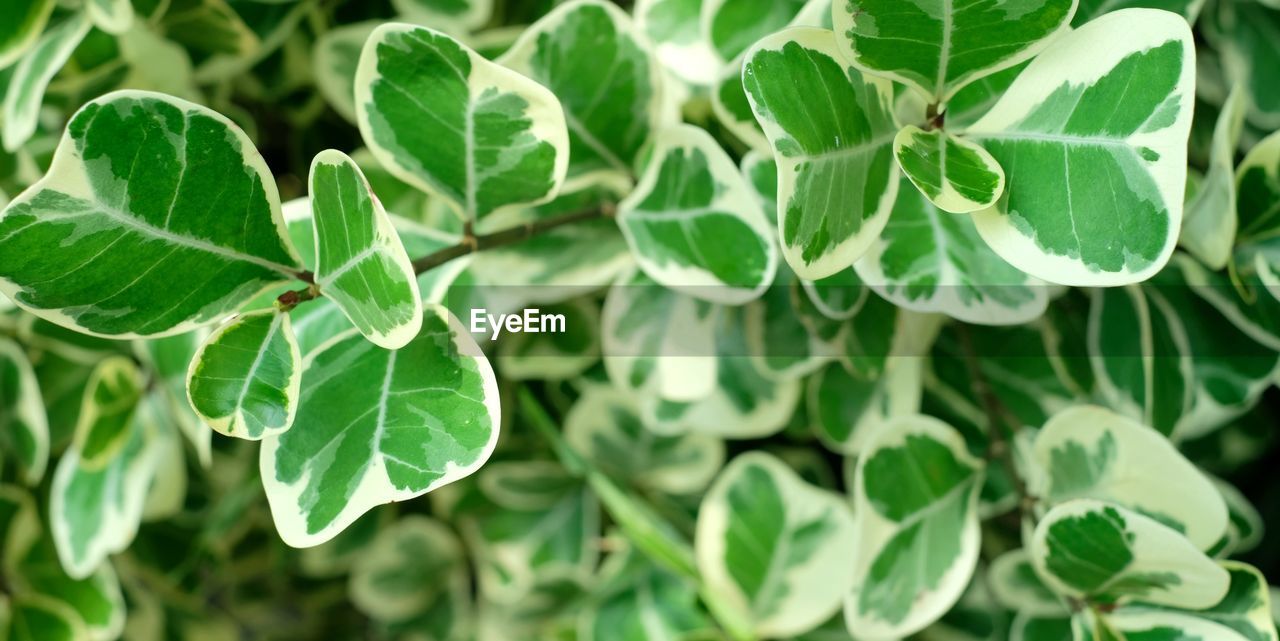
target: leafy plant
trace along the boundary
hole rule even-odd
[[[1271,605],[1275,385],[1280,357],[1280,6],[1273,0],[646,0],[616,4],[600,0],[9,0],[0,9],[0,619],[0,637],[17,641],[196,639],[664,640],[1277,641]]]

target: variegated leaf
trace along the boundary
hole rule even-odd
[[[1069,612],[1067,606],[1038,576],[1028,553],[1025,549],[1020,548],[1006,553],[996,558],[990,565],[988,572],[988,580],[992,594],[999,603],[1008,609],[1024,615],[1048,618],[1065,618]]]
[[[114,337],[154,336],[180,333],[225,317],[267,286],[297,275],[299,262],[287,240],[274,179],[249,139],[226,118],[205,108],[170,97],[144,92],[117,92],[92,100],[75,114],[59,144],[48,174],[7,206],[0,220],[0,291],[40,317],[81,332]],[[63,251],[51,252],[46,248],[63,242]],[[173,283],[200,283],[176,288]]]
[[[493,13],[494,0],[392,0],[392,5],[401,16],[416,23],[427,25],[443,24],[455,29],[468,30],[479,28],[489,21]]]
[[[238,316],[212,333],[201,346],[191,361],[186,380],[186,398],[205,424],[224,435],[256,441],[283,432],[291,427],[296,412],[301,380],[301,356],[288,313],[275,310],[263,310]]]
[[[311,166],[310,183],[316,247],[315,284],[323,295],[335,303],[366,338],[385,349],[398,349],[413,339],[422,327],[422,303],[414,269],[396,230],[356,164],[346,155],[333,149],[317,154]]]
[[[1021,73],[989,113],[969,128],[966,135],[982,144],[1006,171],[1008,187],[999,205],[974,215],[978,231],[997,253],[1013,265],[1045,281],[1074,286],[1109,286],[1143,281],[1161,269],[1172,254],[1181,223],[1194,83],[1194,44],[1186,21],[1171,13],[1145,9],[1131,9],[1110,13],[1056,40]],[[1123,46],[1099,47],[1097,42],[1113,42]]]
[[[1005,172],[986,150],[976,144],[938,129],[926,131],[914,126],[907,126],[900,131],[894,141],[895,156],[903,173],[922,194],[937,208],[950,213],[969,213],[991,207],[1004,192]]]
[[[751,106],[778,158],[778,222],[784,257],[800,278],[814,280],[829,276],[851,265],[876,239],[885,225],[898,188],[897,166],[892,156],[892,142],[897,130],[891,109],[892,89],[889,82],[868,77],[842,62],[833,32],[824,29],[795,27],[764,38],[747,53],[742,78]],[[826,95],[831,100],[815,101],[809,96]]]
[[[1215,126],[1210,151],[1209,168],[1195,196],[1187,202],[1179,241],[1180,245],[1211,269],[1223,270],[1230,259],[1238,225],[1235,171],[1235,157],[1244,123],[1245,107],[1243,90],[1237,85],[1224,104]]]
[[[0,26],[0,69],[6,68],[23,55],[40,36],[54,8],[57,4],[56,0],[19,0],[8,8],[7,19]]]
[[[815,432],[824,445],[838,453],[853,456],[862,452],[871,438],[884,426],[897,417],[919,413],[921,404],[923,368],[924,364],[919,357],[890,358],[882,375],[877,377],[865,378],[851,374],[847,368],[838,364],[829,365],[809,378],[807,384],[807,410]]]
[[[558,99],[548,89],[521,75],[490,62],[449,36],[426,28],[390,22],[373,31],[362,53],[356,75],[356,107],[361,134],[374,155],[396,177],[444,200],[467,220],[476,220],[501,209],[541,203],[553,199],[563,182],[568,165],[569,145],[564,113]]]
[[[6,151],[12,152],[17,150],[32,137],[37,128],[37,120],[46,89],[53,77],[63,66],[91,28],[92,24],[80,14],[70,17],[52,28],[39,38],[17,65],[4,97],[3,108],[3,146]]]
[[[18,464],[22,479],[29,485],[37,485],[43,476],[49,460],[50,450],[50,436],[47,415],[37,379],[27,355],[19,345],[8,339],[0,338],[0,442],[7,457],[12,456]]]
[[[681,81],[696,85],[708,85],[714,81],[721,68],[721,62],[701,30],[701,15],[707,0],[637,0],[634,12],[639,30],[654,44],[655,54],[669,74]]]
[[[449,576],[464,570],[462,546],[456,535],[444,524],[425,516],[409,515],[380,530],[354,567],[349,579],[349,593],[354,606],[375,620],[389,622],[407,621],[427,611],[449,586]]]
[[[379,21],[368,21],[338,26],[317,38],[312,55],[313,73],[317,89],[335,111],[352,123],[358,122],[355,101],[355,76],[363,45],[378,25]]]

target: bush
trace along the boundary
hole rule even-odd
[[[10,0],[0,27],[0,205],[0,639],[66,639],[801,640],[1276,641],[1267,577],[1278,560],[1263,531],[1275,515],[1273,386],[1280,368],[1280,136],[1280,7],[1274,0],[642,0],[636,3],[463,0]]]

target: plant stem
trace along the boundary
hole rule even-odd
[[[1025,480],[1018,471],[1011,442],[1021,425],[995,393],[981,367],[974,344],[970,328],[962,323],[956,323],[957,331],[965,363],[970,376],[970,383],[974,393],[981,401],[988,424],[989,442],[987,452],[987,459],[999,461],[1013,485],[1018,498],[1018,510],[1025,516],[1030,514],[1035,504],[1035,499],[1030,493]]]
[[[615,217],[616,205],[612,203],[605,203],[598,206],[533,222],[488,234],[474,235],[470,222],[466,225],[463,239],[455,245],[441,249],[413,261],[413,266],[416,274],[421,274],[460,258],[480,251],[513,245],[562,227],[584,222]],[[310,272],[299,272],[296,277],[308,283],[308,287],[283,293],[277,300],[277,306],[283,311],[289,311],[301,304],[320,297],[324,294],[314,285],[314,275]]]

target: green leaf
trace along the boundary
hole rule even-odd
[[[863,452],[855,473],[854,503],[858,522],[855,587],[845,601],[845,615],[850,631],[868,638],[900,638],[923,629],[951,609],[968,585],[977,561],[980,536],[977,503],[983,476],[983,464],[969,454],[962,436],[943,422],[924,416],[904,416],[884,426]]]
[[[1243,90],[1237,85],[1224,104],[1215,125],[1209,160],[1209,168],[1195,196],[1187,203],[1179,241],[1180,245],[1211,269],[1223,270],[1230,259],[1238,225],[1235,171],[1234,161],[1244,123],[1245,107]]]
[[[997,602],[1006,608],[1024,615],[1048,618],[1066,617],[1069,612],[1066,606],[1056,594],[1041,581],[1031,561],[1029,553],[1024,549],[1020,548],[1006,553],[996,558],[990,565],[988,579],[991,591]]]
[[[564,332],[508,334],[498,345],[498,368],[504,377],[514,380],[567,380],[576,378],[599,361],[601,348],[599,307],[590,300],[579,299],[565,304],[549,306],[538,310],[540,314],[564,316],[565,320]]]
[[[48,420],[37,379],[27,355],[19,345],[8,339],[0,338],[0,443],[4,452],[17,460],[22,479],[29,485],[37,485],[43,476],[50,456],[50,438]]]
[[[355,100],[355,75],[363,46],[380,22],[373,20],[336,27],[317,38],[312,55],[313,73],[317,89],[332,108],[351,123],[358,122]]]
[[[1236,170],[1237,211],[1239,220],[1239,244],[1264,242],[1280,228],[1280,131],[1264,139],[1252,148]],[[1274,258],[1268,253],[1269,260],[1274,263]]]
[[[980,142],[1006,171],[1008,186],[1000,206],[975,214],[976,228],[997,253],[1016,267],[1046,281],[1073,286],[1110,286],[1144,281],[1162,268],[1174,249],[1181,221],[1195,72],[1193,40],[1185,19],[1157,10],[1131,9],[1108,14],[1054,41],[1018,77],[989,113],[968,129],[967,136]],[[1097,42],[1118,42],[1116,47],[1098,47]]]
[[[1034,457],[1044,471],[1043,487],[1033,487],[1032,492],[1050,505],[1080,498],[1108,501],[1141,513],[1181,532],[1200,549],[1208,550],[1227,530],[1228,512],[1222,497],[1214,485],[1165,438],[1153,429],[1101,407],[1079,406],[1059,412],[1046,423],[1034,441]]]
[[[225,0],[172,0],[161,21],[165,35],[195,51],[210,54],[223,54],[246,58],[254,53],[262,44],[260,38]]]
[[[564,424],[565,439],[577,453],[589,460],[602,471],[619,480],[647,490],[678,495],[696,494],[705,489],[722,465],[725,457],[723,441],[710,436],[694,434],[665,436],[652,433],[643,424],[639,409],[629,396],[608,387],[592,386],[585,391],[566,416]]]
[[[846,269],[877,239],[886,222],[898,187],[896,163],[892,157],[892,141],[897,130],[892,113],[892,89],[888,81],[866,77],[842,61],[832,31],[797,27],[764,38],[746,54],[742,80],[753,110],[778,158],[778,222],[784,257],[799,277],[813,281]],[[806,100],[806,96],[830,95],[830,101]]]
[[[1033,617],[1020,613],[1014,620],[1010,633],[1009,641],[1072,641],[1077,638],[1073,636],[1072,619],[1064,617]]]
[[[193,409],[208,426],[224,435],[251,440],[258,440],[288,430],[294,421],[301,382],[301,358],[288,313],[272,310],[264,310],[240,315],[213,332],[200,347],[191,361],[187,377],[187,397]]]
[[[707,588],[758,636],[768,638],[788,637],[814,628],[836,612],[853,582],[854,518],[841,496],[809,485],[781,461],[763,452],[750,452],[732,460],[703,499],[699,510],[695,542],[698,567]]]
[[[157,464],[154,442],[155,409],[141,402],[144,382],[141,374],[132,362],[122,357],[112,357],[99,364],[88,383],[73,443],[59,461],[53,479],[49,509],[52,533],[59,557],[68,575],[76,579],[86,578],[96,570],[108,555],[125,549],[132,542],[140,522],[147,492],[154,476]]]
[[[809,378],[807,385],[807,408],[815,432],[824,445],[837,453],[853,456],[863,451],[868,441],[895,417],[919,413],[922,390],[923,364],[921,358],[890,358],[882,376],[867,378],[853,375],[845,366],[837,364],[830,365]]]
[[[1032,560],[1042,579],[1059,594],[1102,604],[1115,604],[1135,600],[1183,608],[1206,608],[1218,603],[1227,593],[1230,581],[1229,573],[1204,555],[1185,537],[1155,520],[1116,505],[1089,499],[1080,499],[1061,504],[1049,511],[1036,527],[1030,546]]]
[[[493,0],[392,0],[392,5],[401,16],[413,22],[423,24],[442,24],[461,30],[472,30],[480,27],[489,21],[493,13]]]
[[[658,283],[701,299],[724,304],[741,304],[760,297],[772,281],[777,268],[777,254],[769,227],[755,197],[731,159],[708,133],[689,124],[663,130],[656,139],[653,157],[636,190],[619,204],[618,221],[641,268]]]
[[[1108,404],[1169,436],[1177,436],[1176,427],[1190,408],[1195,378],[1190,347],[1182,317],[1155,288],[1141,289],[1134,285],[1122,288],[1098,289],[1093,292],[1088,328],[1088,350],[1099,388]]]
[[[642,147],[658,129],[663,101],[661,71],[628,15],[616,5],[600,0],[576,0],[563,4],[522,33],[518,41],[497,62],[546,86],[561,100],[569,133],[568,181],[579,182],[586,176],[603,174],[630,177]]]
[[[407,500],[469,475],[488,459],[498,436],[499,407],[496,383],[491,367],[456,319],[434,307],[425,317],[423,330],[406,346],[393,352],[375,346],[353,331],[340,335],[306,358],[295,426],[281,434],[264,438],[261,450],[261,473],[277,529],[286,543],[295,547],[310,547],[329,540],[367,510],[384,503]]]
[[[1280,49],[1277,45],[1276,32],[1280,27],[1280,6],[1258,2],[1214,3],[1215,11],[1205,15],[1208,24],[1204,32],[1221,53],[1222,68],[1228,86],[1239,84],[1246,88],[1249,122],[1269,132],[1280,127],[1280,87],[1273,82],[1273,71],[1280,62]]]
[[[1005,177],[1003,169],[983,148],[962,138],[955,137],[940,129],[926,131],[914,126],[907,126],[900,131],[894,140],[894,153],[905,176],[938,208],[951,213],[969,213],[991,207],[1004,191]]]
[[[628,547],[610,555],[602,564],[600,598],[580,614],[578,629],[580,641],[684,641],[715,629],[699,605],[696,587],[692,582],[662,570],[633,549]]]
[[[5,632],[7,641],[80,641],[87,638],[87,634],[82,623],[70,607],[56,600],[38,595],[31,595],[15,599],[8,606],[8,628]],[[5,622],[2,616],[0,622]]]
[[[408,515],[380,531],[353,569],[349,583],[350,598],[355,607],[375,620],[393,622],[404,621],[423,613],[436,601],[447,586],[446,577],[465,569],[462,545],[453,532],[436,520],[418,515]]]
[[[840,40],[840,49],[858,67],[870,73],[886,76],[923,92],[934,102],[945,102],[967,83],[1017,64],[1039,53],[1059,34],[1067,31],[1076,6],[1075,0],[1019,0],[997,4],[956,2],[952,0],[933,2],[918,0],[860,0],[856,2],[833,2],[834,29]]]
[[[811,331],[802,314],[809,305],[801,285],[784,264],[762,298],[743,307],[743,322],[749,356],[762,375],[781,381],[797,380],[819,369],[838,353],[838,345]]]
[[[19,0],[6,8],[7,19],[0,26],[0,69],[5,69],[22,56],[41,34],[54,8],[57,4],[56,0]]]
[[[96,27],[108,33],[119,35],[129,30],[133,23],[134,13],[130,0],[86,0],[84,5],[86,13]]]
[[[391,22],[373,31],[362,53],[356,75],[356,105],[361,134],[375,157],[396,177],[443,200],[467,220],[476,220],[504,208],[531,205],[550,201],[561,187],[567,170],[569,145],[564,113],[558,99],[549,90],[526,77],[488,61],[442,32]]]
[[[1121,631],[1128,633],[1128,638],[1135,641],[1142,637],[1135,632],[1156,628],[1183,630],[1189,634],[1204,634],[1206,639],[1229,641],[1276,641],[1277,635],[1272,618],[1267,582],[1258,570],[1246,564],[1235,562],[1224,562],[1221,567],[1230,573],[1230,588],[1220,602],[1209,608],[1191,611],[1183,611],[1146,605],[1139,603],[1120,609],[1108,617],[1108,622]],[[1164,638],[1152,635],[1153,639]]]
[[[150,340],[140,340],[135,343],[135,351],[139,359],[157,378],[167,410],[159,412],[175,424],[195,449],[198,460],[206,469],[211,465],[212,431],[195,413],[187,397],[187,376],[190,366],[208,333],[199,330],[178,335]]]
[[[1010,265],[983,242],[971,217],[942,212],[903,176],[889,220],[883,232],[854,267],[861,280],[894,304],[913,311],[941,313],[969,323],[997,325],[1020,324],[1036,319],[1044,313],[1048,303],[1048,287]]]
[[[39,112],[47,87],[54,76],[63,66],[91,28],[91,23],[79,15],[74,15],[47,31],[24,56],[16,67],[4,98],[3,109],[3,148],[12,153],[22,147],[36,131]]]
[[[327,150],[317,155],[313,161],[309,180],[315,232],[316,262],[315,283],[323,295],[333,301],[365,337],[380,347],[393,350],[404,346],[417,335],[422,325],[422,304],[414,269],[394,227],[356,164],[342,152]]]
[[[1222,496],[1227,506],[1229,517],[1228,528],[1222,539],[1211,548],[1210,553],[1219,558],[1225,558],[1250,551],[1257,547],[1263,539],[1265,524],[1260,513],[1238,489],[1224,481],[1215,477],[1209,477]]]
[[[1194,25],[1201,10],[1205,4],[1205,0],[1079,0],[1079,6],[1072,21],[1073,26],[1080,26],[1097,17],[1106,13],[1122,9],[1135,7],[1160,9],[1180,14],[1190,23]]]
[[[637,0],[634,11],[638,28],[653,44],[655,54],[669,74],[682,81],[694,85],[707,85],[714,81],[721,68],[722,63],[701,29],[701,16],[706,0]]]
[[[118,337],[154,336],[180,333],[224,318],[263,288],[296,274],[298,261],[287,240],[274,181],[263,160],[245,135],[226,118],[205,108],[163,95],[143,92],[116,92],[91,101],[73,116],[46,177],[15,199],[0,218],[0,291],[44,319],[89,334]],[[64,251],[48,252],[47,247],[61,243]],[[148,162],[132,163],[135,157],[146,157]]]
[[[701,12],[701,26],[712,47],[724,62],[733,60],[759,40],[789,25],[806,4],[806,0],[704,0]]]

